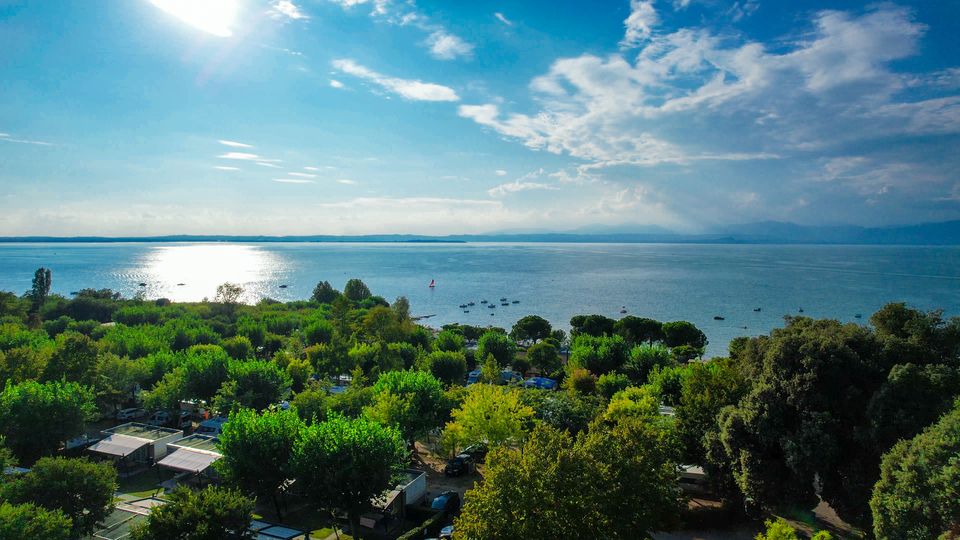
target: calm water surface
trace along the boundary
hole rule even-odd
[[[509,327],[522,315],[539,314],[565,330],[572,315],[598,313],[617,318],[624,307],[631,314],[666,320],[688,320],[703,328],[709,339],[708,355],[724,355],[728,341],[736,336],[762,334],[783,323],[782,317],[803,308],[805,315],[855,321],[855,314],[863,314],[862,322],[887,301],[903,301],[923,309],[943,308],[949,315],[960,315],[960,247],[611,244],[356,244],[280,243],[113,244],[0,244],[0,289],[20,293],[29,289],[33,271],[41,265],[53,269],[53,291],[65,295],[83,288],[110,288],[131,296],[142,290],[148,298],[166,297],[176,301],[193,301],[214,296],[217,285],[226,281],[242,283],[251,302],[267,296],[280,300],[307,299],[317,281],[328,280],[339,289],[351,276],[363,279],[374,293],[391,300],[403,294],[410,299],[413,315],[434,315],[423,322],[436,326],[450,322]],[[497,300],[495,310],[480,305],[482,299]],[[472,301],[477,303],[465,314],[457,305]],[[500,307],[501,297],[521,303]],[[432,278],[437,281],[434,290],[426,287]]]

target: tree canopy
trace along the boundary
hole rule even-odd
[[[248,530],[252,520],[254,507],[254,500],[247,498],[239,490],[210,486],[200,490],[195,490],[182,486],[173,490],[167,497],[167,503],[153,507],[146,521],[132,530],[131,539],[136,540],[166,540],[171,539],[194,540],[233,540],[239,538],[252,538]]]

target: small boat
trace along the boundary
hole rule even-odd
[[[481,300],[481,304],[487,304],[488,302],[488,301],[484,299],[485,300]]]
[[[436,284],[435,285],[435,280],[431,279],[431,281],[428,287],[431,288],[435,288]]]
[[[77,291],[72,291],[71,290],[70,295],[76,295],[80,293]]]
[[[496,305],[492,303],[491,302],[488,306],[488,308],[493,309],[497,306]]]
[[[460,304],[458,307],[462,309],[466,308],[468,306],[465,304]]]
[[[760,312],[761,310],[761,308],[759,307],[753,309],[754,312]]]
[[[507,298],[505,297],[503,297],[501,298],[500,299],[501,302],[506,302],[507,300]]]
[[[518,300],[514,300],[513,299],[512,304],[518,304],[521,302]]]
[[[726,319],[722,316],[716,315],[718,316],[714,316],[713,319],[716,320],[721,321]]]
[[[801,306],[798,310],[799,313],[803,313],[804,311],[802,307]]]
[[[618,312],[621,314],[623,314],[627,313],[627,310],[626,309],[622,309]]]
[[[491,311],[490,315],[493,316],[496,314],[492,312]]]
[[[471,306],[475,306],[475,303],[471,301],[466,305]]]
[[[506,302],[504,302],[500,304],[502,305],[500,306],[508,307],[510,304]]]
[[[854,315],[854,317],[858,319],[862,318],[862,314],[858,314],[860,313]]]
[[[470,311],[468,310],[464,310],[463,313],[470,313]]]
[[[177,286],[185,286],[185,283],[177,283]]]
[[[142,282],[138,284],[140,285],[138,286],[142,287],[146,287],[148,283]]]
[[[281,284],[279,287],[280,289],[284,289],[288,288],[288,285],[286,284]]]

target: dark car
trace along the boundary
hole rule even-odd
[[[477,443],[462,450],[461,453],[470,456],[477,463],[482,463],[487,455],[488,449],[486,444],[482,443]]]
[[[448,476],[458,476],[472,473],[475,467],[475,460],[473,456],[465,453],[461,453],[448,461],[444,469],[444,473]]]
[[[459,511],[461,504],[459,493],[455,491],[446,491],[442,493],[432,501],[431,508],[435,510],[440,510],[453,515]]]

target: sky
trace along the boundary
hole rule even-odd
[[[92,2],[0,1],[0,236],[26,235],[301,234],[441,234],[548,231],[647,230],[653,225],[683,232],[707,231],[728,224],[773,220],[811,225],[842,224],[877,226],[960,219],[960,1],[885,2],[736,0],[449,1],[423,0],[110,0]]]

